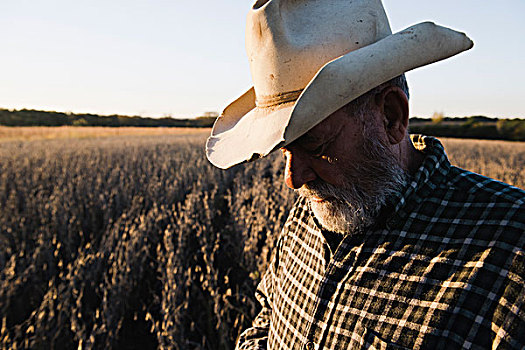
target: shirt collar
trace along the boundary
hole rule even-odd
[[[433,137],[418,135],[411,135],[411,140],[415,148],[419,151],[425,153],[425,158],[417,171],[409,180],[406,186],[389,200],[389,204],[386,208],[387,212],[383,214],[387,222],[392,224],[397,220],[405,218],[415,207],[435,190],[441,182],[445,181],[451,166],[443,146],[439,140]]]

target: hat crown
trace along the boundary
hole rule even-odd
[[[296,98],[299,94],[293,94],[305,88],[322,66],[332,60],[352,51],[371,44],[391,34],[391,30],[381,0],[268,0],[258,0],[249,12],[246,33],[246,48],[258,104],[264,100],[271,101],[271,104],[279,104],[279,96],[284,96],[285,100],[291,96]]]
[[[206,144],[206,155],[213,164],[221,168],[227,168],[240,163],[260,158],[296,140],[334,112],[371,89],[403,73],[453,56],[472,47],[473,43],[465,34],[428,22],[419,23],[393,35],[380,0],[258,0],[248,14],[246,44],[254,85],[226,107],[216,121]]]

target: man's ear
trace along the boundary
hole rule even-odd
[[[394,86],[389,86],[382,90],[376,97],[376,101],[385,118],[385,129],[388,139],[391,144],[398,144],[404,139],[408,126],[409,113],[408,98],[401,88]]]

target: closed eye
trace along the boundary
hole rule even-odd
[[[311,156],[315,158],[321,158],[326,150],[328,143],[323,143],[310,152]]]

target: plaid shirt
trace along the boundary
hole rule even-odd
[[[239,338],[238,349],[404,349],[490,349],[525,348],[525,273],[525,192],[509,185],[451,166],[439,141],[429,137],[413,137],[413,144],[426,155],[424,162],[403,191],[383,210],[377,223],[358,236],[345,236],[334,253],[330,249],[323,232],[316,223],[306,201],[301,198],[295,205],[279,239],[273,259],[258,288],[256,296],[263,308],[253,323]]]

